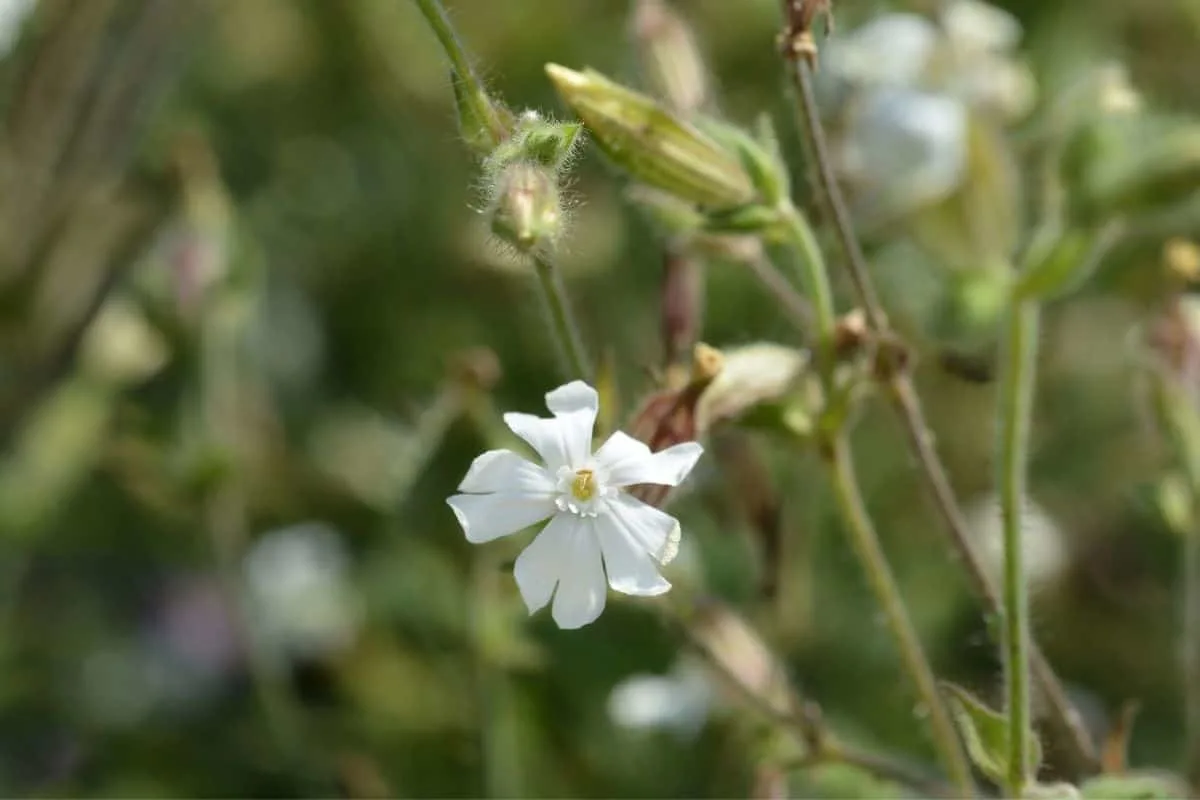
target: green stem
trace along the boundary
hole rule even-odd
[[[551,262],[543,255],[534,255],[534,259],[540,292],[553,333],[561,355],[565,361],[572,377],[590,381],[592,377],[592,369],[585,353],[579,333],[571,312],[569,303],[559,272]]]
[[[903,424],[908,441],[920,467],[920,474],[945,524],[948,537],[966,571],[974,591],[991,613],[1002,614],[1001,597],[972,542],[967,521],[934,443],[934,436],[908,373],[901,371],[888,376],[887,387],[893,407]],[[788,67],[799,101],[796,105],[798,121],[810,159],[814,162],[815,183],[837,235],[856,294],[871,327],[878,334],[892,334],[886,314],[876,292],[833,167],[812,84],[812,71],[804,60],[788,58]],[[1094,772],[1097,766],[1094,746],[1080,716],[1067,697],[1063,685],[1035,642],[1029,642],[1033,674],[1046,701],[1047,723],[1062,746],[1064,760],[1070,759],[1068,775],[1073,777]]]
[[[800,276],[812,305],[817,334],[821,349],[826,349],[832,341],[837,321],[834,306],[832,291],[824,258],[814,232],[805,217],[793,206],[789,204],[781,211],[788,241],[800,261]]]
[[[475,72],[465,49],[455,32],[448,15],[440,0],[414,0],[437,38],[450,62],[456,78],[461,84],[461,90],[455,89],[459,101],[466,104],[472,117],[484,125],[496,142],[502,141],[505,137],[506,126],[501,118],[482,81]]]
[[[830,465],[842,515],[851,535],[852,543],[876,597],[883,609],[907,670],[923,703],[929,710],[934,743],[952,784],[965,797],[974,795],[974,787],[969,766],[947,709],[938,690],[936,680],[907,611],[862,499],[851,454],[843,432],[838,431],[831,442]],[[837,320],[826,264],[815,236],[807,221],[794,206],[788,205],[782,212],[788,239],[802,263],[802,276],[812,303],[818,336],[815,348],[827,385],[831,385],[833,361],[832,346]]]
[[[844,434],[837,434],[829,444],[829,457],[838,503],[854,548],[864,568],[870,586],[884,612],[887,623],[900,651],[903,664],[929,714],[930,725],[935,747],[951,782],[962,798],[976,795],[970,768],[952,720],[937,686],[935,676],[907,611],[875,530],[867,513],[858,485],[851,451]]]
[[[998,417],[998,485],[1005,557],[1003,575],[1004,633],[1008,736],[1008,772],[1005,789],[1010,797],[1021,797],[1031,777],[1029,740],[1031,721],[1029,675],[1030,671],[1028,605],[1028,595],[1023,560],[1022,519],[1036,371],[1040,307],[1035,301],[1018,301],[1008,313],[1000,382]]]
[[[448,14],[439,0],[414,0],[442,46],[460,80],[475,84],[479,84],[470,61],[449,20]]]
[[[1184,602],[1183,625],[1185,727],[1186,735],[1185,766],[1186,774],[1194,789],[1200,790],[1200,529],[1193,524],[1184,542]],[[1193,502],[1193,516],[1200,512],[1200,503]]]
[[[694,618],[695,612],[682,612],[679,607],[668,610],[663,620],[689,642],[708,667],[730,686],[756,711],[779,728],[789,731],[805,746],[806,752],[802,758],[781,765],[789,771],[829,764],[844,764],[857,767],[880,778],[911,787],[926,797],[962,797],[961,791],[886,757],[844,742],[826,724],[818,704],[798,696],[788,686],[786,698],[775,697],[769,690],[749,684],[713,646]],[[772,661],[780,671],[779,662],[772,654]],[[732,609],[724,609],[725,613],[736,614]],[[748,622],[742,621],[747,630],[751,630]],[[766,642],[760,642],[761,647],[766,649]]]

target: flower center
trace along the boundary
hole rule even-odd
[[[574,478],[571,483],[571,492],[576,499],[583,501],[591,500],[596,495],[597,487],[594,471],[587,469],[577,470]]]
[[[596,517],[605,499],[613,492],[604,485],[603,474],[598,474],[590,467],[580,469],[564,466],[557,471],[557,492],[556,504],[560,511],[565,511],[581,516]]]

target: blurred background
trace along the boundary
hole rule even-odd
[[[444,503],[477,453],[507,443],[496,410],[542,411],[542,395],[563,381],[527,268],[491,242],[476,167],[459,138],[445,59],[408,0],[0,0],[0,88],[5,122],[0,178],[0,796],[745,796],[762,790],[763,732],[644,604],[617,602],[583,631],[557,631],[547,613],[528,618],[510,574],[519,542],[470,547]],[[846,177],[887,304],[920,355],[916,376],[943,454],[990,565],[1000,566],[992,486],[991,285],[979,255],[937,214],[994,162],[1023,175],[1029,138],[1068,103],[1126,111],[1146,127],[1091,130],[1069,167],[1074,214],[1099,220],[1119,211],[1139,220],[1084,290],[1047,311],[1027,529],[1036,634],[1098,738],[1110,730],[1127,700],[1141,703],[1129,763],[1179,770],[1183,761],[1178,487],[1136,370],[1133,340],[1174,289],[1163,260],[1193,258],[1198,142],[1200,4],[1192,0],[1008,0],[997,5],[1012,15],[948,24],[938,3],[841,0],[822,80]],[[929,770],[934,760],[893,647],[841,532],[819,464],[796,445],[734,427],[717,433],[689,488],[671,508],[684,524],[685,550],[668,576],[688,593],[716,596],[753,620],[839,736]],[[590,351],[610,365],[617,424],[636,408],[663,367],[663,241],[612,169],[587,147],[571,174],[571,221],[561,266]],[[1000,666],[983,617],[918,482],[899,427],[881,403],[867,405],[854,440],[872,510],[938,674],[997,701]],[[546,62],[589,67],[648,89],[633,0],[452,0],[452,16],[490,84],[512,106],[566,116],[542,71]],[[775,50],[777,0],[676,0],[693,30],[711,80],[705,106],[740,124],[773,113],[804,198],[803,167]],[[704,319],[687,335],[726,350],[764,341],[799,347],[797,332],[740,264],[703,257]],[[899,10],[925,16],[939,48],[980,37],[978,71],[917,69],[902,36],[866,27]],[[792,792],[825,796],[888,796],[898,791],[848,771],[793,774]],[[982,220],[1016,230],[1036,217],[1037,203],[992,175]],[[896,111],[877,91],[881,69],[920,98]],[[1101,95],[1078,94],[1093,74],[1105,75]],[[968,127],[995,149],[964,144]]]

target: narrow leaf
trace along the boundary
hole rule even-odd
[[[1005,716],[989,708],[964,689],[952,684],[946,683],[942,685],[948,696],[950,707],[972,761],[980,771],[993,781],[999,783],[1003,781],[1008,767],[1008,724]],[[1030,763],[1035,771],[1041,760],[1041,744],[1032,733],[1029,738],[1030,746]]]

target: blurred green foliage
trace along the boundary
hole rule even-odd
[[[444,503],[474,455],[500,441],[494,409],[540,412],[542,395],[562,381],[528,272],[490,242],[474,165],[456,132],[450,79],[436,42],[407,0],[237,0],[168,4],[151,0],[44,0],[4,63],[7,127],[0,330],[0,794],[28,796],[662,796],[745,796],[761,777],[764,735],[731,698],[685,729],[631,730],[610,712],[613,688],[637,673],[668,673],[682,645],[644,605],[617,603],[584,631],[558,631],[543,614],[527,620],[509,570],[516,546],[469,547]],[[1129,763],[1177,769],[1184,758],[1178,658],[1178,539],[1158,511],[1156,486],[1170,459],[1151,429],[1126,351],[1129,333],[1169,289],[1159,254],[1166,238],[1200,234],[1200,214],[1174,213],[1126,237],[1082,293],[1048,310],[1030,485],[1040,513],[1030,560],[1046,567],[1033,596],[1035,632],[1099,737],[1130,698],[1141,702]],[[792,447],[734,432],[730,442],[763,462],[765,491],[782,498],[778,595],[761,598],[759,549],[737,479],[714,457],[674,507],[690,544],[678,583],[704,587],[765,624],[801,693],[818,701],[842,738],[928,764],[909,686],[838,526],[821,470]],[[561,266],[590,350],[612,359],[623,419],[650,390],[662,359],[659,312],[663,243],[626,202],[614,173],[586,147],[569,189],[574,201]],[[854,438],[872,511],[939,675],[996,700],[1000,669],[979,608],[947,551],[896,425],[872,405]],[[1044,108],[1090,63],[1121,59],[1149,108],[1178,115],[1199,108],[1200,5],[1193,0],[1012,0]],[[452,16],[490,83],[510,104],[564,115],[542,70],[546,62],[593,67],[632,85],[640,82],[628,35],[629,3],[456,0]],[[932,271],[885,230],[871,241],[885,300],[922,355],[916,375],[945,460],[967,506],[986,506],[991,477],[993,386],[965,381],[939,367]],[[728,119],[749,124],[762,110],[777,114],[785,151],[798,154],[774,44],[779,15],[775,0],[678,0],[702,41]],[[795,344],[796,333],[742,268],[710,262],[702,339],[723,348],[763,340]],[[794,793],[877,797],[896,789],[832,767],[793,775]],[[29,88],[50,33],[63,37],[56,61],[81,70],[73,91],[65,67]],[[839,32],[905,3],[840,1]],[[252,628],[239,637],[232,612],[240,603]]]

